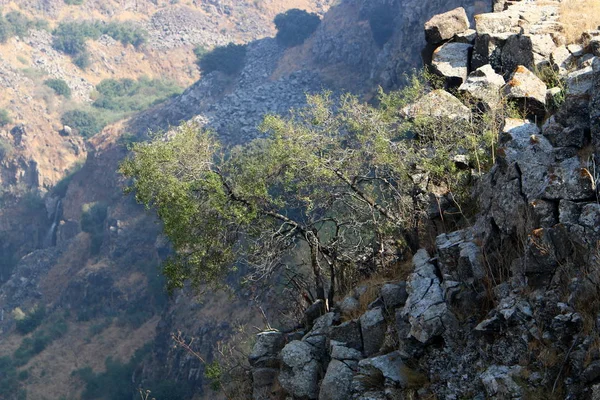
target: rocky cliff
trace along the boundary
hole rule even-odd
[[[472,31],[465,10],[459,9],[434,17],[425,26],[431,70],[440,75],[451,92],[466,93],[483,108],[503,97],[517,106],[525,118],[505,119],[493,168],[481,177],[474,191],[480,210],[474,224],[467,229],[439,234],[432,248],[419,250],[412,259],[412,272],[405,278],[372,287],[360,286],[307,328],[289,333],[271,331],[260,333],[249,360],[252,366],[253,399],[281,398],[300,399],[402,399],[407,398],[472,399],[595,399],[600,397],[599,301],[599,266],[600,214],[597,161],[600,154],[600,75],[599,30],[585,31],[582,44],[566,45],[559,17],[560,2],[548,1],[495,2],[495,12],[476,15]],[[550,81],[536,76],[549,67],[556,79]]]

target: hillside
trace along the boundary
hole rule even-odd
[[[3,14],[17,9],[29,18],[46,20],[50,29],[31,29],[25,37],[11,36],[0,48],[0,83],[6,92],[0,103],[12,120],[0,130],[0,183],[4,193],[0,215],[0,397],[9,399],[91,399],[130,399],[137,388],[150,390],[157,400],[225,398],[224,390],[214,391],[209,378],[213,360],[225,365],[239,364],[242,381],[253,375],[255,399],[265,392],[315,399],[322,379],[341,385],[323,398],[347,398],[348,382],[372,379],[371,399],[398,394],[404,378],[377,372],[377,356],[396,369],[399,360],[420,373],[407,377],[422,383],[424,374],[430,386],[420,392],[410,387],[399,396],[454,398],[484,394],[503,399],[501,390],[489,395],[495,381],[514,390],[511,382],[529,378],[533,388],[543,388],[551,378],[573,376],[596,363],[591,333],[585,348],[574,342],[553,348],[534,331],[529,357],[548,357],[519,371],[530,371],[515,379],[517,354],[526,351],[517,338],[527,330],[555,325],[547,335],[557,335],[566,340],[576,309],[560,305],[541,289],[545,280],[520,287],[521,279],[536,280],[546,272],[554,278],[565,262],[546,259],[543,250],[564,240],[557,222],[571,224],[572,231],[595,239],[593,189],[583,172],[575,180],[576,158],[588,155],[592,136],[588,121],[566,140],[562,131],[591,118],[592,90],[585,84],[597,80],[592,47],[565,47],[555,23],[558,13],[555,3],[499,13],[514,2],[463,0],[346,0],[342,1],[274,0],[209,0],[201,1],[89,0],[68,6],[63,0],[4,2]],[[451,232],[458,211],[446,187],[424,186],[423,197],[437,200],[427,211],[432,217],[427,248],[419,251],[413,261],[400,260],[396,276],[373,278],[373,286],[338,299],[364,308],[325,314],[315,326],[295,331],[308,302],[289,290],[284,274],[268,285],[243,281],[241,274],[228,277],[234,292],[203,287],[200,295],[188,287],[167,296],[159,264],[173,251],[156,217],[123,193],[124,180],[116,168],[129,153],[128,146],[188,121],[213,130],[225,145],[245,144],[263,134],[256,128],[267,114],[289,116],[290,110],[306,106],[306,95],[331,90],[334,96],[349,91],[376,105],[379,86],[388,91],[403,88],[411,71],[426,61],[451,86],[488,62],[503,86],[517,65],[555,64],[562,74],[573,73],[573,90],[584,90],[572,108],[553,110],[544,129],[523,121],[503,125],[501,154],[490,174],[477,175],[481,214],[463,231]],[[74,64],[75,58],[54,49],[51,31],[65,21],[117,21],[148,32],[142,45],[124,44],[105,33],[85,42],[92,63],[84,70]],[[295,6],[320,13],[321,23],[303,43],[288,48],[274,38],[273,16]],[[231,42],[247,44],[243,66],[237,75],[215,71],[201,77],[195,64],[194,47],[210,48]],[[146,101],[136,110],[99,109],[91,104],[106,94],[99,85],[104,79],[141,81],[144,90],[123,97]],[[461,6],[466,10],[461,22],[474,27],[437,42],[425,41],[424,23],[435,15]],[[86,139],[62,125],[63,113],[77,109],[98,112],[108,124]],[[513,280],[498,282],[505,269],[484,279],[478,274],[491,264],[476,264],[483,250],[500,257],[512,248],[523,251],[515,256]],[[280,350],[309,358],[310,370],[280,363]],[[330,350],[334,330],[356,345],[336,348],[346,355],[338,360]],[[70,99],[57,94],[43,83],[48,79],[63,79],[71,91]],[[560,359],[573,351],[586,360],[564,373]],[[523,57],[519,33],[543,36]],[[364,354],[362,324],[373,327],[371,350]],[[534,215],[526,228],[538,236],[525,236],[517,214]],[[326,338],[326,346],[315,356],[304,344]],[[179,332],[205,362],[175,343]],[[576,396],[592,389],[578,384],[560,388]],[[273,327],[292,332],[254,336],[255,331]],[[394,284],[386,289],[407,300],[397,301],[380,289],[383,280]],[[305,384],[311,394],[295,393],[294,380]],[[459,354],[464,347],[475,367],[465,366]],[[539,145],[550,157],[527,149],[529,141]],[[540,324],[527,317],[531,307],[540,312]],[[456,166],[463,172],[472,168],[458,156]],[[550,184],[542,196],[537,192],[539,179]],[[450,95],[445,94],[434,109],[445,109]],[[489,385],[479,380],[482,370],[489,370]],[[434,288],[425,305],[416,298]],[[483,304],[472,315],[464,304]],[[539,300],[553,307],[522,306]],[[509,318],[524,313],[525,326]],[[257,339],[251,367],[245,363]],[[390,346],[404,346],[398,359]],[[490,357],[477,358],[482,351],[489,351]],[[367,396],[364,386],[354,394]],[[531,268],[519,269],[532,259]]]

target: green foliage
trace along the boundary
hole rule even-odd
[[[5,109],[0,108],[0,126],[4,126],[12,123],[13,121],[9,114],[7,110]]]
[[[104,228],[105,222],[108,212],[108,206],[105,204],[96,202],[85,204],[83,207],[81,219],[81,227],[82,231],[89,233],[91,237],[91,253],[95,255],[99,253],[102,244],[104,239]]]
[[[308,107],[293,112],[291,119],[273,115],[265,117],[261,129],[266,137],[243,146],[223,150],[212,133],[186,125],[168,138],[159,136],[149,143],[137,143],[132,146],[133,156],[122,164],[120,171],[132,180],[128,189],[135,192],[138,201],[156,210],[176,253],[163,265],[169,288],[180,288],[188,278],[194,287],[207,283],[217,283],[234,271],[236,262],[253,265],[258,276],[267,275],[301,249],[307,251],[317,296],[324,297],[326,274],[342,290],[357,277],[358,267],[343,260],[357,260],[371,249],[381,248],[384,243],[396,242],[394,251],[407,254],[419,248],[421,226],[429,206],[427,193],[414,178],[417,174],[427,177],[429,184],[446,190],[446,194],[456,206],[455,219],[467,224],[470,214],[463,206],[468,203],[472,178],[486,170],[493,163],[494,145],[497,139],[499,114],[475,114],[470,118],[421,115],[409,118],[401,111],[406,105],[422,98],[431,88],[424,74],[407,78],[411,84],[403,91],[388,94],[380,93],[379,108],[362,103],[354,96],[346,95],[334,100],[328,93],[308,97]],[[468,167],[458,167],[457,157]],[[330,284],[330,297],[336,286]]]
[[[136,351],[134,355],[128,362],[124,364],[109,357],[105,361],[105,365],[106,371],[101,373],[94,373],[90,367],[86,367],[73,372],[72,375],[78,377],[83,380],[86,385],[81,397],[84,400],[102,399],[119,400],[130,400],[137,395],[137,389],[132,379],[135,370],[151,349],[150,345],[146,345]]]
[[[12,156],[12,155],[14,151],[14,147],[11,142],[7,139],[3,137],[0,137],[0,159],[4,159]]]
[[[52,46],[57,50],[72,56],[77,56],[86,51],[86,47],[85,43],[87,39],[97,39],[102,34],[97,24],[86,22],[67,22],[65,23],[60,23],[58,27],[53,31],[53,39]]]
[[[79,162],[74,165],[62,179],[58,182],[56,184],[52,189],[52,194],[59,197],[59,198],[63,198],[66,194],[69,185],[78,170],[79,171],[83,166],[83,162]]]
[[[66,98],[69,99],[71,96],[71,90],[68,85],[64,80],[60,79],[49,79],[45,81],[44,80],[44,84],[54,90],[54,91],[57,95],[61,95]]]
[[[39,19],[31,20],[19,11],[12,11],[4,15],[0,14],[0,42],[5,43],[10,37],[17,36],[21,38],[28,36],[31,29],[48,29],[48,25],[47,21]]]
[[[147,32],[144,30],[131,23],[111,22],[102,27],[102,33],[107,35],[120,42],[124,45],[131,44],[136,48],[147,42]]]
[[[202,58],[208,51],[205,47],[201,46],[196,46],[193,51],[194,54],[198,60]]]
[[[233,75],[238,73],[243,69],[245,61],[247,46],[230,43],[228,45],[217,47],[212,50],[211,51],[201,55],[197,60],[197,64],[203,74],[208,74],[214,71],[219,71],[229,75]]]
[[[42,322],[46,315],[46,311],[45,307],[41,306],[34,309],[27,315],[22,319],[16,321],[16,329],[20,334],[25,335],[34,331]]]
[[[66,321],[62,320],[58,320],[43,330],[39,330],[34,333],[32,337],[28,337],[23,340],[20,346],[13,354],[13,364],[16,366],[21,366],[27,364],[31,358],[42,352],[45,348],[55,340],[63,336],[67,332],[68,328]]]
[[[84,2],[84,0],[64,0],[65,4],[70,5],[82,5]]]
[[[90,57],[86,47],[86,42],[88,39],[97,40],[103,33],[121,42],[124,45],[131,44],[137,47],[145,43],[147,36],[147,32],[134,24],[129,22],[113,22],[107,23],[86,21],[84,22],[71,22],[61,23],[53,32],[53,47],[57,50],[73,57],[74,63],[82,69],[86,69],[90,64]]]
[[[85,50],[80,53],[73,59],[73,63],[78,67],[83,70],[85,70],[91,65],[91,61],[90,54],[87,50]]]
[[[279,43],[287,47],[292,47],[302,44],[317,28],[321,21],[320,17],[314,13],[309,13],[304,10],[296,9],[290,9],[284,13],[280,13],[275,17],[274,22],[278,32],[277,33],[276,38]]]
[[[109,79],[104,80],[97,85],[98,98],[94,102],[91,107],[66,111],[61,118],[61,122],[77,130],[81,136],[88,138],[102,131],[105,126],[127,116],[131,113],[143,110],[161,102],[170,97],[181,93],[181,88],[174,82],[157,79],[150,79],[146,77],[141,77],[136,80],[130,79],[123,79],[119,80]]]
[[[212,390],[217,391],[221,388],[221,381],[223,373],[222,369],[219,363],[216,360],[212,362],[205,365],[205,377],[209,380]]]
[[[85,138],[88,138],[100,132],[104,126],[98,118],[97,115],[91,112],[82,110],[72,110],[64,113],[61,118],[61,123],[77,130],[79,134]]]
[[[93,104],[94,107],[123,112],[138,111],[143,110],[154,104],[174,95],[181,93],[181,88],[172,82],[155,79],[151,79],[144,77],[140,77],[137,81],[132,79],[123,79],[119,80],[109,79],[104,80],[97,85],[96,89],[99,95]]]

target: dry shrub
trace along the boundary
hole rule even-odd
[[[568,43],[574,43],[579,41],[583,32],[587,30],[597,29],[600,25],[600,2],[597,0],[563,0],[560,9],[560,21],[564,26]]]

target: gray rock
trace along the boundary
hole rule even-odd
[[[419,99],[414,103],[402,109],[403,114],[410,118],[422,117],[441,118],[447,118],[451,120],[468,120],[471,115],[471,111],[454,96],[444,90],[434,90]]]
[[[446,79],[447,83],[451,86],[458,86],[466,81],[469,67],[469,53],[472,47],[470,44],[451,42],[441,46],[434,51],[432,59],[432,66],[434,71]]]
[[[379,351],[385,339],[386,327],[386,322],[381,308],[375,308],[364,313],[360,318],[360,325],[363,342],[363,352],[366,357],[371,356]]]
[[[565,224],[575,224],[579,223],[579,219],[581,214],[581,208],[580,204],[567,200],[560,200],[559,205],[559,222]]]
[[[504,93],[507,98],[516,102],[528,115],[532,115],[541,119],[545,114],[546,96],[546,92],[547,88],[544,82],[524,66],[519,65],[504,88]]]
[[[250,365],[254,367],[264,367],[279,368],[279,353],[285,343],[285,336],[280,332],[270,331],[268,332],[262,332],[257,335],[257,340],[249,357]]]
[[[596,381],[600,376],[600,361],[594,361],[585,369],[582,375],[583,380],[588,383]]]
[[[558,71],[561,76],[563,76],[567,74],[571,66],[575,61],[573,56],[565,46],[558,47],[551,53],[550,58],[551,64],[554,69]]]
[[[567,48],[571,54],[575,57],[580,57],[584,55],[585,53],[585,48],[582,46],[578,44],[569,44],[567,47]]]
[[[469,21],[464,8],[460,7],[455,9],[435,16],[424,24],[426,41],[431,44],[437,44],[452,38],[456,35],[465,31],[469,28]]]
[[[584,226],[588,227],[595,231],[596,233],[600,233],[600,204],[596,203],[591,203],[583,206],[581,212],[579,219],[579,223]]]
[[[410,331],[410,335],[422,343],[426,343],[434,337],[441,335],[452,320],[452,316],[446,304],[441,286],[440,281],[435,272],[435,267],[429,263],[429,256],[425,250],[422,249],[417,252],[413,258],[413,263],[415,267],[414,273],[410,275],[407,285],[409,296],[403,312],[408,318],[411,327]]]
[[[478,34],[478,35],[489,34],[518,34],[521,30],[518,25],[519,17],[517,14],[503,12],[505,13],[484,13],[475,16],[475,28]]]
[[[408,294],[406,290],[406,282],[400,282],[396,284],[385,284],[381,289],[381,297],[385,306],[386,310],[390,311],[405,304],[408,297]]]
[[[589,95],[591,90],[593,86],[593,80],[594,76],[592,67],[588,67],[578,70],[572,72],[567,75],[566,84],[566,91],[569,96],[576,96]]]
[[[344,298],[340,304],[339,302],[339,307],[342,314],[347,315],[351,315],[356,312],[357,312],[360,306],[360,304],[359,300],[354,297],[349,295]]]
[[[491,365],[485,372],[481,374],[480,378],[489,398],[506,399],[519,397],[522,395],[520,386],[513,380],[513,376],[517,375],[522,368],[518,366],[509,367],[505,366]]]
[[[363,344],[361,336],[361,328],[358,322],[354,320],[350,320],[339,325],[331,327],[331,332],[329,336],[331,340],[343,343],[348,347],[360,351],[363,349]]]
[[[331,350],[331,358],[342,361],[349,360],[354,361],[358,361],[363,358],[361,352],[355,349],[350,348],[339,344],[332,344]]]
[[[457,89],[461,92],[468,93],[471,98],[481,101],[488,109],[496,108],[500,102],[500,90],[505,83],[501,75],[495,73],[490,64],[486,64],[469,74],[467,80]]]
[[[361,360],[358,364],[358,373],[355,377],[355,382],[365,381],[365,378],[375,380],[383,378],[383,385],[386,387],[397,387],[404,388],[411,384],[412,375],[417,373],[412,371],[405,365],[399,352],[395,351],[385,355]]]
[[[495,37],[493,37],[487,34],[479,34],[476,38],[473,47],[471,62],[471,69],[475,70],[485,65],[490,64],[494,70],[498,72],[502,70],[501,54],[504,41]]]
[[[319,400],[346,400],[350,398],[352,387],[352,381],[357,365],[356,361],[345,362],[333,359],[329,364],[324,378],[320,385]]]
[[[512,35],[507,40],[502,49],[501,56],[502,65],[505,72],[510,74],[512,72],[519,66],[523,66],[531,70],[534,66],[534,61],[533,46],[531,38],[526,35]]]
[[[318,384],[321,367],[314,356],[310,345],[301,341],[292,341],[285,346],[281,352],[281,370],[279,376],[279,381],[284,390],[295,398],[302,399],[316,399],[318,395]]]

